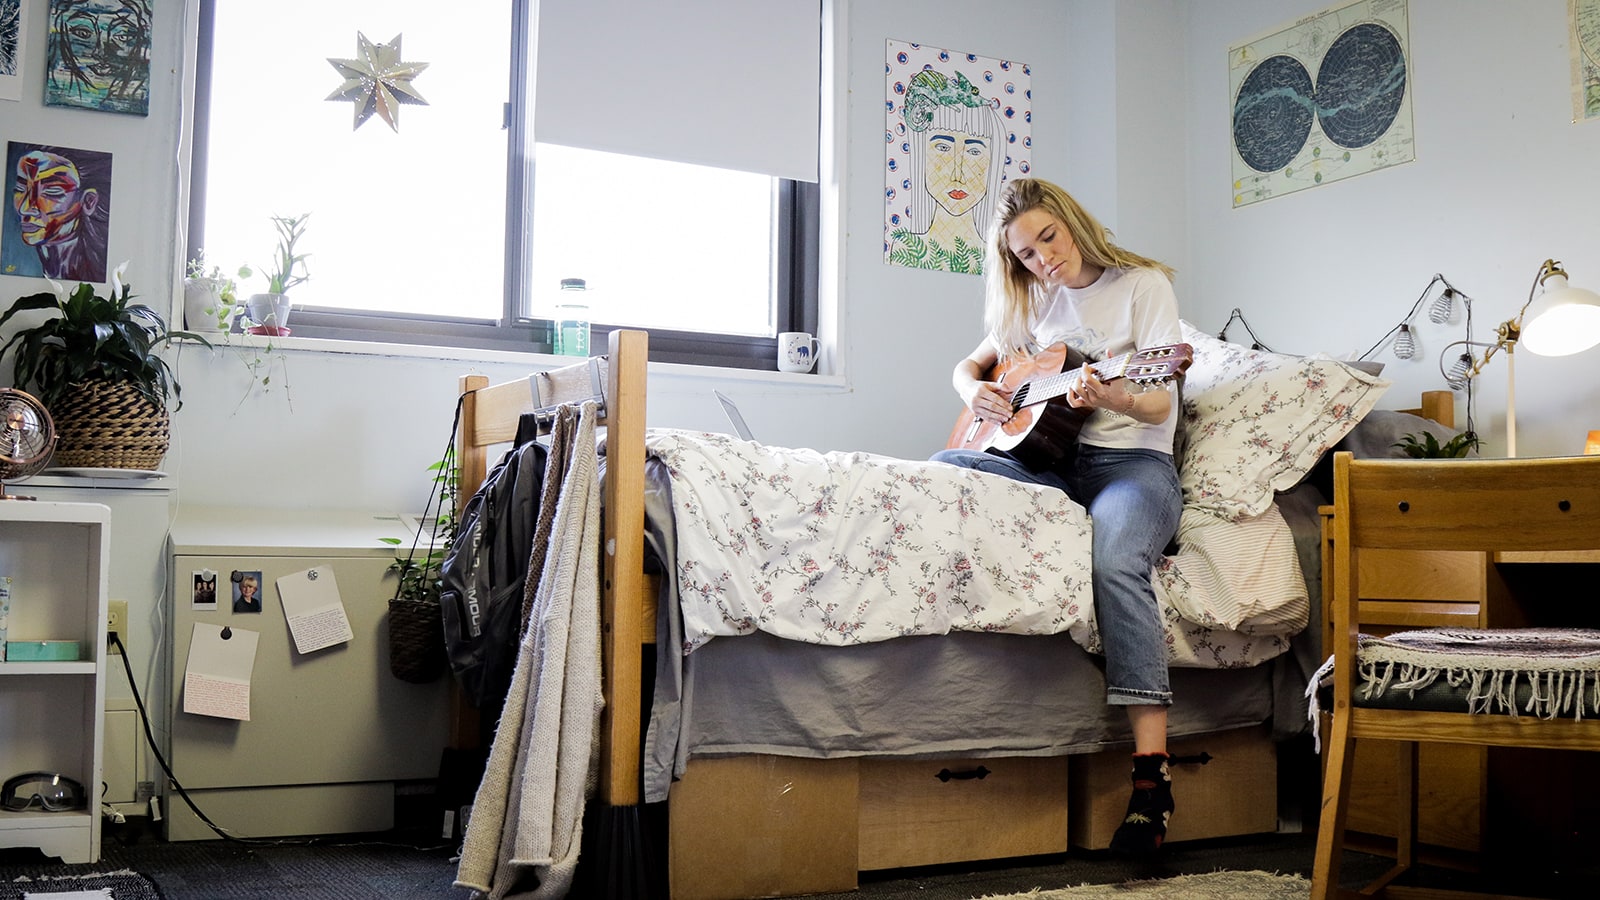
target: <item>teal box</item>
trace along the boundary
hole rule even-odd
[[[80,659],[78,641],[72,640],[21,641],[11,640],[6,643],[6,659],[11,662],[30,661],[76,661]]]

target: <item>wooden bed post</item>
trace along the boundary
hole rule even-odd
[[[461,418],[456,431],[457,488],[453,513],[458,522],[465,505],[487,475],[486,454],[474,442],[478,419],[474,392],[488,386],[489,378],[483,375],[465,375],[458,379]],[[478,710],[467,700],[460,683],[452,677],[449,747],[460,750],[473,750],[481,747],[481,718]],[[462,490],[470,484],[472,490]]]
[[[605,708],[601,725],[600,800],[609,806],[633,806],[640,802],[642,677],[641,666],[642,620],[640,605],[644,587],[643,552],[645,472],[645,431],[648,336],[644,331],[620,330],[610,333],[606,403],[606,476],[603,494],[602,642]]]

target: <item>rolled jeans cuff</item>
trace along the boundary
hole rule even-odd
[[[1171,706],[1173,701],[1171,692],[1137,690],[1111,687],[1107,688],[1107,706],[1156,705],[1163,706]]]

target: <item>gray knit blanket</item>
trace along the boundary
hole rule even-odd
[[[1495,629],[1488,630],[1439,628],[1394,633],[1383,638],[1359,635],[1357,656],[1363,699],[1375,698],[1392,689],[1415,693],[1443,678],[1452,688],[1466,687],[1469,712],[1478,713],[1527,714],[1548,719],[1600,714],[1600,630],[1557,628]],[[1529,687],[1527,701],[1518,710],[1518,685]]]
[[[1451,688],[1464,689],[1469,713],[1525,714],[1542,718],[1600,716],[1600,630],[1569,628],[1482,629],[1435,628],[1394,633],[1383,637],[1359,634],[1357,647],[1358,699],[1372,700],[1390,691],[1404,691],[1412,696],[1442,680]],[[1312,730],[1320,749],[1318,689],[1332,683],[1334,660],[1331,655],[1310,680],[1306,693]]]

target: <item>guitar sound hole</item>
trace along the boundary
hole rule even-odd
[[[1014,394],[1012,400],[1012,404],[1013,410],[1019,409],[1026,404],[1031,384],[1024,383]]]

